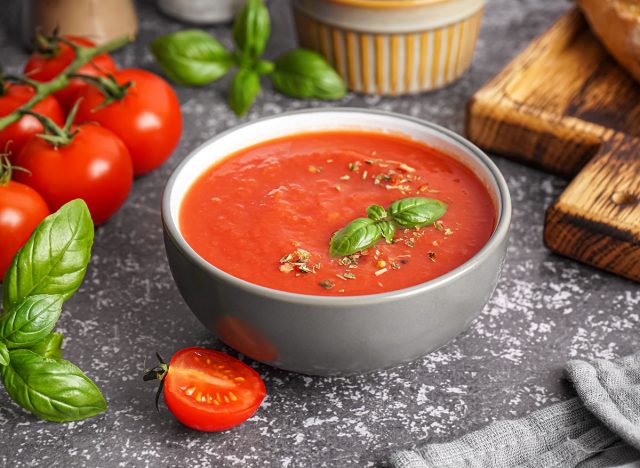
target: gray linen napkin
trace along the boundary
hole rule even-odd
[[[575,387],[578,397],[539,410],[522,419],[499,421],[450,443],[429,444],[411,451],[400,451],[391,455],[390,463],[393,468],[440,468],[479,467],[506,468],[520,467],[571,468],[596,468],[616,466],[640,467],[640,367],[640,353],[613,361],[597,360],[591,363],[579,360],[569,361],[565,369],[567,377]]]

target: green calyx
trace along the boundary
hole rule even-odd
[[[18,166],[12,165],[9,159],[9,152],[8,150],[9,144],[7,144],[7,148],[5,149],[5,153],[0,154],[0,186],[4,186],[8,184],[12,179],[13,171],[17,170],[29,173],[31,172],[26,169]]]
[[[169,366],[160,355],[156,351],[156,356],[159,362],[154,368],[145,371],[143,378],[144,381],[160,380],[160,384],[156,393],[155,400],[155,405],[157,410],[159,411],[159,399],[163,389],[164,385],[164,380],[169,370]]]
[[[57,57],[60,53],[61,48],[59,44],[63,39],[59,35],[57,28],[51,35],[46,35],[41,33],[37,33],[35,39],[35,48],[38,54],[44,57],[49,58],[53,58]]]
[[[69,113],[63,127],[61,127],[48,117],[34,112],[30,110],[23,110],[20,112],[24,115],[30,115],[37,119],[44,127],[44,134],[38,134],[37,137],[41,138],[55,147],[65,146],[70,144],[75,136],[78,132],[78,129],[72,130],[73,121],[74,121],[80,101],[78,99]]]
[[[73,74],[69,77],[80,79],[99,89],[105,97],[104,101],[94,110],[97,110],[106,106],[113,102],[124,99],[127,95],[128,89],[134,85],[134,81],[129,81],[121,85],[117,81],[111,72],[108,76],[96,76],[81,74]]]

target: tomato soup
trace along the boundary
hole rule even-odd
[[[333,295],[342,296],[374,294],[414,286],[442,275],[461,265],[479,251],[490,238],[496,223],[496,209],[487,189],[468,167],[438,150],[405,138],[378,133],[358,132],[323,132],[297,135],[265,142],[233,154],[207,169],[192,185],[185,196],[180,209],[179,220],[180,229],[186,241],[200,256],[223,271],[249,282],[278,290],[309,295]],[[408,197],[425,197],[437,199],[447,204],[447,211],[437,222],[422,228],[397,229],[393,243],[380,242],[365,250],[346,257],[332,257],[328,251],[332,235],[355,219],[365,217],[367,207],[375,204],[387,207],[394,201]]]

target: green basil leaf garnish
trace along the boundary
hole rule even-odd
[[[6,366],[8,365],[10,361],[9,350],[6,345],[6,344],[0,341],[0,366]]]
[[[242,116],[247,113],[261,89],[260,82],[260,78],[258,73],[250,69],[243,68],[239,70],[233,79],[229,93],[229,104],[232,109],[238,116]]]
[[[414,227],[422,227],[433,223],[443,216],[446,212],[447,208],[446,204],[438,200],[420,197],[410,197],[392,203],[389,209],[389,214],[398,225],[409,228]]]
[[[343,228],[338,231],[332,236],[330,244],[330,254],[335,257],[350,255],[365,249],[373,245],[379,241],[382,236],[382,233],[376,222],[368,218],[358,218]]]
[[[198,86],[205,85],[217,80],[225,75],[233,64],[232,56],[217,39],[204,31],[195,29],[190,29],[159,37],[151,42],[150,47],[152,53],[167,76],[174,82],[181,85]]]
[[[35,295],[27,297],[7,312],[0,316],[0,338],[9,348],[28,347],[36,344],[52,332],[60,315],[64,296],[58,295]]]
[[[334,234],[330,241],[330,254],[335,257],[351,255],[372,246],[383,237],[388,244],[392,243],[398,226],[405,228],[421,227],[432,224],[446,213],[447,205],[439,200],[420,197],[413,197],[394,201],[388,210],[379,205],[370,205],[366,211],[368,218],[358,218]]]
[[[16,349],[9,352],[10,360],[9,365],[1,368],[1,372],[4,385],[11,398],[23,407],[42,419],[58,422],[74,421],[94,416],[106,410],[106,402],[96,385],[77,367],[69,362],[61,359],[46,358],[28,349]]]
[[[276,89],[286,95],[297,98],[312,98],[326,100],[333,100],[342,98],[346,92],[345,83],[335,70],[328,64],[320,54],[306,49],[295,49],[280,56],[275,62],[275,69],[271,75],[273,83]]]
[[[395,235],[396,227],[394,223],[387,220],[383,220],[378,225],[384,238],[387,243],[392,243]]]
[[[366,213],[368,217],[369,218],[375,221],[379,221],[385,219],[387,216],[386,210],[382,206],[378,205],[372,205],[367,208]]]
[[[70,202],[48,217],[35,229],[31,237],[15,256],[4,278],[3,291],[3,304],[5,311],[10,310],[26,297],[41,294],[52,294],[61,295],[65,301],[78,289],[84,277],[89,260],[94,236],[94,229],[89,211],[84,201],[78,199]]]
[[[35,353],[48,358],[62,358],[62,352],[61,348],[64,334],[55,332],[51,333],[41,340],[28,348]]]
[[[263,53],[270,35],[270,19],[269,12],[262,0],[248,0],[245,6],[236,19],[233,28],[233,38],[235,43],[241,52],[243,64],[253,59],[259,58]]]

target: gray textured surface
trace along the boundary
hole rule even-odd
[[[66,306],[59,326],[66,333],[65,355],[93,376],[110,403],[106,415],[82,422],[60,425],[39,421],[12,404],[4,391],[0,389],[0,466],[338,466],[379,464],[390,449],[433,441],[445,441],[497,419],[521,415],[549,403],[567,398],[572,393],[561,377],[561,365],[569,358],[615,357],[639,348],[640,292],[637,285],[550,254],[541,244],[544,208],[561,192],[564,181],[496,157],[510,185],[514,204],[512,239],[502,279],[488,306],[471,328],[444,348],[416,362],[384,372],[352,378],[314,378],[256,366],[267,383],[268,397],[256,416],[238,428],[222,434],[200,434],[181,427],[166,410],[157,415],[153,406],[154,386],[141,382],[142,362],[156,350],[167,356],[190,344],[221,348],[220,344],[205,331],[183,303],[170,277],[163,248],[159,212],[161,190],[171,170],[187,153],[205,139],[239,122],[224,105],[225,82],[203,89],[178,89],[186,124],[181,144],[170,161],[156,172],[137,180],[127,204],[108,224],[97,231],[93,259],[83,287]],[[465,104],[470,95],[505,65],[520,49],[571,5],[559,0],[490,0],[471,72],[455,85],[434,94],[408,98],[346,97],[341,104],[381,108],[423,117],[462,132]],[[119,64],[156,69],[145,45],[156,35],[184,27],[157,14],[150,1],[140,3],[141,33],[136,44],[117,54]],[[14,72],[26,59],[14,34],[15,12],[5,4],[0,11],[0,62]],[[291,47],[295,41],[285,0],[271,1],[275,32],[269,48],[273,54]],[[294,101],[266,91],[249,114],[249,119],[318,104]],[[228,43],[228,27],[211,29]]]

